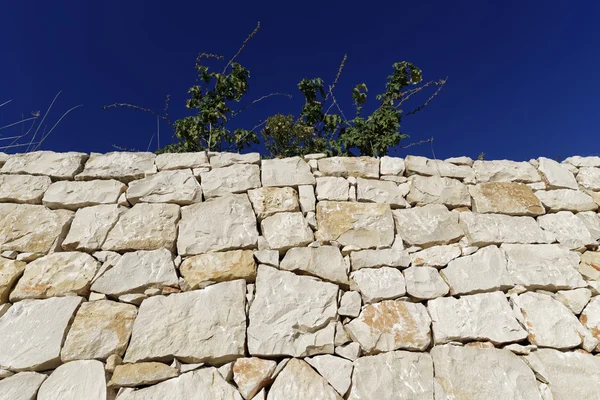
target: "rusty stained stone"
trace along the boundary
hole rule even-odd
[[[256,395],[261,389],[272,382],[272,377],[278,362],[270,360],[265,360],[255,357],[251,357],[249,358],[238,358],[233,365],[233,378],[240,392],[245,399],[249,399]]]
[[[535,216],[544,214],[545,210],[541,202],[533,192],[527,185],[521,183],[507,182],[490,182],[488,183],[482,183],[475,186],[470,186],[469,190],[472,197],[472,207],[474,212],[485,213],[498,213],[519,216]]]

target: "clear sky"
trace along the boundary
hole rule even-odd
[[[43,144],[43,150],[108,152],[116,145],[145,151],[156,128],[156,120],[149,115],[124,109],[104,111],[101,106],[116,102],[127,102],[161,111],[167,94],[171,94],[171,118],[187,116],[184,106],[187,90],[195,81],[194,61],[200,51],[232,55],[259,20],[262,28],[237,60],[251,71],[249,101],[272,92],[292,93],[293,99],[271,98],[253,107],[237,122],[247,128],[274,113],[298,113],[303,101],[295,85],[304,77],[320,77],[331,83],[344,53],[349,57],[335,95],[350,115],[350,88],[364,81],[372,94],[382,91],[386,76],[392,72],[391,63],[404,60],[413,62],[423,70],[425,80],[449,77],[447,85],[426,110],[403,121],[402,131],[411,135],[410,142],[435,137],[433,146],[425,145],[392,152],[397,155],[415,154],[438,158],[485,153],[485,158],[524,160],[541,156],[553,158],[600,153],[598,121],[600,114],[600,2],[596,1],[328,1],[200,1],[116,0],[93,1],[5,0],[0,7],[0,104],[12,98],[12,103],[0,108],[0,127],[36,110],[44,111],[59,90],[63,90],[45,124],[51,127],[63,112],[76,105],[84,105],[69,114]],[[165,125],[161,129],[161,146],[171,141]],[[16,134],[5,128],[0,135]],[[149,149],[156,150],[156,136]]]

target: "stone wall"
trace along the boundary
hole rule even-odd
[[[156,156],[150,153],[93,154],[40,152],[0,157],[0,399],[121,400],[156,399],[361,399],[462,399],[600,399],[600,252],[596,252],[600,235],[600,157],[572,157],[560,163],[544,158],[528,162],[476,161],[463,157],[443,161],[423,158],[326,158],[321,155],[261,161],[259,154],[198,153]]]

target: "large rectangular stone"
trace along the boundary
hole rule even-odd
[[[471,245],[481,247],[492,244],[513,243],[550,243],[554,241],[554,235],[541,229],[536,220],[531,217],[525,216],[512,216],[497,214],[481,214],[469,212],[461,212],[459,219],[459,223],[465,233],[465,235]]]

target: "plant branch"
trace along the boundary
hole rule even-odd
[[[431,138],[424,140],[422,140],[418,142],[414,142],[409,144],[405,146],[401,146],[400,149],[405,149],[415,146],[427,143],[431,143],[434,141],[434,137],[431,137]]]
[[[282,96],[286,97],[290,99],[292,98],[292,95],[284,93],[271,93],[263,96],[257,99],[256,99],[249,104],[238,111],[233,113],[231,118],[230,117],[230,121],[231,119],[249,108],[259,102],[270,97],[277,96]]]
[[[427,106],[439,93],[447,81],[447,77],[444,79],[434,83],[438,87],[436,91],[422,104],[411,111],[403,115],[406,116],[415,114]]]
[[[120,107],[131,108],[131,109],[149,113],[162,120],[166,122],[171,129],[174,130],[174,127],[168,117],[169,116],[162,116],[150,109],[145,108],[127,103],[114,103],[109,105],[103,106],[103,109],[106,110],[112,108],[116,108]],[[168,106],[168,102],[169,96],[167,96],[166,106],[165,111],[167,110]]]
[[[226,74],[225,73],[227,69],[231,64],[241,53],[246,46],[249,41],[253,38],[260,28],[260,22],[258,22],[256,27],[244,41],[241,46],[238,50],[236,54],[230,59],[223,70],[222,74]]]

